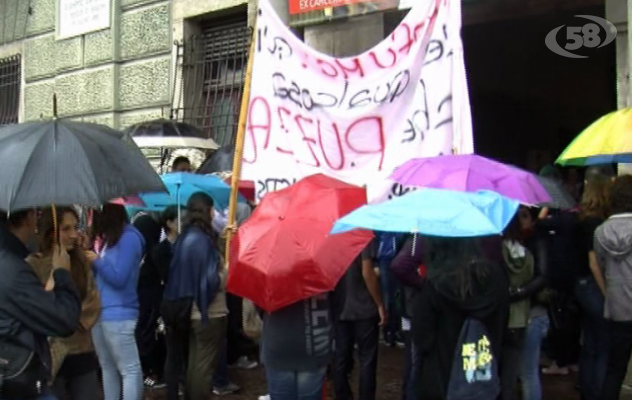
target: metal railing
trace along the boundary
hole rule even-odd
[[[180,72],[181,80],[179,87],[180,94],[175,96],[172,111],[172,117],[177,120],[193,124],[200,128],[221,146],[232,144],[236,132],[245,76],[251,33],[245,17],[237,19],[225,21],[210,28],[204,29],[202,34],[191,38],[181,43],[177,43],[177,68]]]
[[[17,54],[6,58],[0,59],[0,126],[10,124],[17,123],[19,116],[20,97],[21,87],[21,55]]]

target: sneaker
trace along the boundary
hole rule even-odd
[[[269,395],[265,395],[263,396],[259,396],[258,400],[271,400],[271,397]]]
[[[217,395],[218,396],[229,395],[237,392],[241,389],[240,388],[239,386],[233,383],[227,383],[229,384],[224,387],[214,387],[213,390],[213,394]]]
[[[556,363],[554,362],[548,368],[544,368],[541,372],[545,375],[551,375],[564,376],[569,375],[569,371],[568,368],[564,367],[558,367]]]
[[[247,358],[247,357],[243,356],[241,357],[240,357],[235,365],[236,368],[244,369],[246,370],[250,370],[255,368],[259,365],[257,361],[252,361]]]

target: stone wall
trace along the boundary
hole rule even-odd
[[[25,40],[0,47],[0,57],[6,48],[13,46],[13,52],[21,52],[23,56],[23,70],[24,84],[22,121],[35,120],[52,116],[52,96],[56,93],[58,101],[58,116],[79,120],[102,123],[119,128],[144,120],[168,115],[170,107],[173,77],[171,59],[173,42],[172,35],[171,2],[163,0],[112,0],[112,16],[110,29],[63,40],[56,40],[55,25],[56,0],[31,0],[32,10],[28,20]]]

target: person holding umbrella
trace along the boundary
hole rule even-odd
[[[0,374],[3,378],[0,388],[3,398],[41,400],[55,400],[47,391],[51,360],[47,337],[66,337],[72,335],[78,326],[81,309],[81,301],[72,284],[70,256],[62,246],[56,246],[52,258],[54,288],[47,292],[32,268],[25,260],[29,253],[26,245],[37,232],[37,212],[33,208],[21,211],[13,212],[7,216],[6,221],[0,229],[0,301],[0,358],[8,360],[0,369]]]
[[[72,281],[82,301],[82,311],[78,327],[71,337],[62,339],[56,338],[50,339],[54,388],[55,393],[59,399],[67,399],[78,400],[92,398],[100,391],[98,376],[99,365],[90,333],[100,314],[100,302],[98,292],[90,264],[85,256],[82,237],[78,231],[79,217],[74,207],[57,207],[53,209],[49,208],[43,211],[39,221],[40,253],[29,257],[29,262],[48,291],[54,288],[55,283],[51,280],[52,256],[56,242],[60,242],[70,255]]]

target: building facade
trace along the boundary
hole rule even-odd
[[[231,143],[235,134],[251,32],[249,28],[255,20],[255,0],[219,0],[3,0],[0,4],[0,125],[52,117],[54,93],[57,97],[59,117],[102,123],[120,129],[148,119],[171,118],[195,124],[221,144]],[[628,105],[629,32],[627,28],[628,0],[502,0],[463,0],[464,27],[489,25],[489,29],[469,31],[465,40],[468,69],[479,73],[480,79],[470,85],[474,102],[478,102],[476,92],[483,92],[482,101],[494,97],[487,107],[490,111],[506,102],[507,91],[521,89],[525,93],[514,108],[521,108],[525,104],[541,104],[540,114],[531,119],[545,121],[545,128],[562,113],[568,121],[577,113],[590,118],[602,110],[597,107],[587,108],[576,102],[581,97],[575,94],[546,103],[553,96],[541,94],[543,87],[553,87],[541,79],[530,82],[523,79],[517,82],[499,80],[496,72],[486,74],[488,60],[473,60],[472,55],[488,53],[494,55],[482,40],[472,44],[472,36],[487,35],[497,41],[502,41],[513,19],[572,12],[580,7],[593,7],[617,25],[617,75],[611,79],[598,72],[593,80],[598,87],[618,88],[619,106]],[[387,36],[403,17],[404,11],[371,12],[353,17],[348,15],[368,7],[361,4],[350,6],[343,13],[330,9],[290,15],[288,4],[297,0],[270,0],[283,20],[308,44],[319,51],[337,56],[348,56],[365,51]],[[99,20],[108,26],[95,32],[81,32],[78,27],[65,26],[63,16],[69,7],[89,7],[95,4],[106,4],[109,9],[109,20]],[[489,64],[528,65],[524,70],[516,69],[512,74],[518,76],[534,69],[529,64],[538,60],[522,58],[518,51],[512,60],[491,60]],[[528,32],[533,38],[524,52],[542,59],[544,32]],[[487,152],[486,140],[500,147],[509,147],[500,141],[482,137],[476,139]],[[477,121],[487,121],[483,106],[474,106],[474,116]],[[403,0],[381,0],[376,2],[390,10]],[[558,71],[575,71],[578,64],[559,64]],[[551,116],[549,110],[566,101],[566,108]],[[474,127],[482,133],[502,129],[496,126]],[[577,81],[587,81],[579,76],[557,91],[563,92]],[[612,106],[602,96],[595,99],[595,104],[605,104],[604,109]],[[587,121],[580,120],[566,129],[572,132]],[[539,71],[547,71],[549,61],[542,61]],[[526,22],[524,30],[540,22]],[[541,131],[543,127],[535,126],[529,131]],[[64,32],[74,30],[76,34],[68,36]]]

